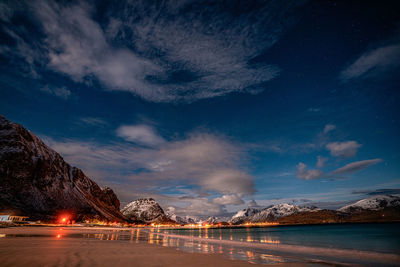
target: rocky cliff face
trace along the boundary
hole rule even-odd
[[[84,174],[80,169],[73,167],[66,163],[60,155],[42,142],[39,138],[25,129],[20,125],[10,122],[0,114],[0,210],[25,215],[33,219],[53,219],[61,212],[70,212],[77,221],[87,218],[93,218],[122,221],[126,220],[119,210],[120,203],[117,197],[109,187],[101,188]]]
[[[138,221],[146,223],[176,223],[176,222],[167,217],[160,205],[152,198],[146,198],[142,199],[139,199],[132,202],[127,205],[121,210],[122,214],[132,221]]]

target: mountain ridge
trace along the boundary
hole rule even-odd
[[[121,209],[121,213],[125,216],[132,222],[155,223],[176,223],[176,221],[171,220],[164,212],[160,205],[152,198],[141,198],[127,204],[124,208]]]
[[[76,220],[95,219],[115,221],[125,221],[125,217],[119,212],[120,201],[111,188],[107,187],[100,188],[95,182],[85,175],[81,169],[71,166],[55,151],[49,147],[35,135],[27,130],[21,125],[11,122],[0,114],[0,210],[15,214],[26,215],[32,219],[53,220],[62,212],[67,212]]]
[[[296,206],[291,204],[283,203],[272,206],[262,209],[247,208],[237,212],[230,220],[232,224],[255,223],[276,222],[283,224],[297,224],[334,223],[359,222],[400,221],[400,197],[389,195],[379,195],[357,201],[354,203],[343,207],[336,210],[322,209],[315,207]]]

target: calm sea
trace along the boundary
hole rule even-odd
[[[346,224],[324,225],[292,226],[278,226],[258,228],[197,229],[187,229],[161,230],[165,233],[189,236],[227,240],[232,240],[246,242],[254,242],[276,244],[286,244],[304,246],[361,250],[392,253],[400,253],[400,223],[392,224]]]
[[[186,251],[207,253],[216,252],[225,254],[234,259],[240,259],[258,263],[301,262],[323,265],[348,264],[371,266],[400,266],[400,223],[391,223],[389,224],[349,224],[294,226],[278,226],[258,228],[196,229],[159,229],[153,231],[158,237],[169,238],[172,245]],[[180,244],[170,240],[178,239],[182,236]]]

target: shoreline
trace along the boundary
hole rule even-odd
[[[316,255],[322,255],[331,258],[339,257],[342,259],[358,260],[359,259],[380,263],[381,262],[389,264],[395,264],[400,262],[400,255],[389,253],[367,251],[347,249],[327,248],[282,244],[273,244],[245,242],[230,240],[222,240],[210,238],[203,238],[171,234],[157,233],[153,233],[156,235],[166,236],[171,238],[184,239],[192,241],[212,243],[219,243],[233,246],[244,247],[248,247],[278,252],[282,253],[299,254],[311,256]]]
[[[112,229],[150,229],[154,228],[167,229],[177,229],[181,230],[200,229],[198,228],[205,229],[205,228],[212,229],[233,229],[256,228],[276,227],[305,226],[314,226],[337,225],[346,225],[373,224],[396,224],[400,223],[400,220],[394,220],[390,221],[361,221],[349,222],[315,223],[290,223],[259,225],[255,224],[243,225],[228,225],[220,226],[216,225],[206,226],[195,226],[191,227],[187,226],[166,226],[162,225],[156,226],[152,226],[148,225],[144,226],[113,226],[109,225],[105,226],[101,225],[96,225],[76,224],[54,224],[50,223],[48,224],[44,223],[38,224],[4,223],[0,222],[0,228],[29,227],[72,227],[70,228],[79,227],[83,227],[103,229],[107,228]]]
[[[0,257],[10,261],[14,258],[18,258],[22,255],[39,255],[45,252],[42,241],[49,242],[58,245],[62,244],[67,255],[71,253],[89,255],[95,253],[100,258],[106,255],[108,250],[123,250],[125,260],[139,257],[141,261],[151,264],[155,263],[149,259],[142,258],[134,250],[139,249],[144,249],[150,254],[159,252],[159,247],[171,249],[164,257],[176,259],[190,257],[194,255],[213,255],[209,261],[210,256],[199,260],[203,265],[210,266],[218,265],[223,266],[246,266],[250,263],[261,264],[256,260],[251,262],[250,257],[235,258],[231,251],[236,251],[236,254],[243,253],[265,253],[271,258],[267,264],[274,266],[306,266],[303,264],[338,265],[356,265],[361,262],[398,266],[400,256],[396,254],[357,250],[328,248],[281,244],[271,244],[217,239],[165,233],[160,232],[160,228],[131,228],[97,227],[67,226],[69,227],[52,226],[54,227],[20,227],[0,228]],[[77,265],[87,266],[85,260],[92,260],[93,256],[89,256]],[[34,248],[25,248],[31,242],[38,242]],[[8,266],[23,266],[22,262],[14,262]],[[81,247],[78,252],[74,246]],[[82,243],[88,245],[90,249],[86,246],[82,247]],[[63,258],[60,251],[58,258]],[[58,259],[47,259],[52,262]],[[240,261],[240,265],[232,264]],[[25,253],[23,248],[28,249]]]
[[[97,234],[123,231],[129,229],[107,229],[79,228],[72,229],[62,228],[57,229],[56,227],[49,229],[41,227],[32,232],[33,228],[16,228],[0,229],[0,257],[2,261],[2,266],[123,266],[164,266],[192,266],[196,267],[213,266],[223,267],[228,266],[266,266],[262,264],[235,259],[228,258],[222,253],[191,253],[186,251],[178,250],[177,248],[145,243],[141,241],[137,242],[132,242],[121,240],[101,240],[93,238],[79,238],[69,237],[68,234],[75,234],[72,232],[77,232],[81,235],[85,233],[92,233],[97,232]],[[282,262],[284,263],[269,264],[269,266],[294,267],[310,266],[310,262],[306,263],[300,262]]]

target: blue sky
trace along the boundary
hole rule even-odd
[[[165,207],[179,214],[200,215],[225,215],[248,205],[261,206],[284,202],[334,208],[348,202],[383,192],[398,195],[400,186],[400,142],[399,137],[400,5],[394,1],[379,2],[351,1],[124,1],[2,1],[0,5],[0,112],[9,119],[21,124],[39,136],[73,165],[80,167],[96,182],[113,188],[123,204],[141,197],[153,197]]]

